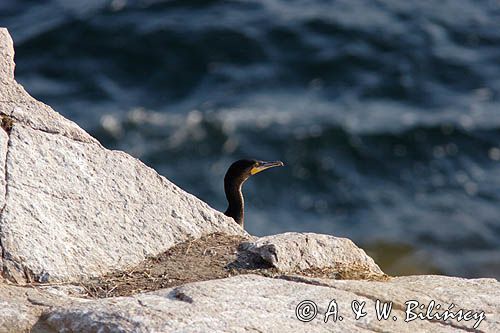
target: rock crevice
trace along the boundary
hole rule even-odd
[[[10,126],[5,126],[5,116],[0,119],[1,123],[0,134],[0,173],[1,177],[0,182],[0,216],[2,215],[4,210],[6,206],[8,191],[7,166],[7,156],[9,148],[9,136]],[[1,253],[0,262],[0,270],[1,276],[4,276],[5,260],[5,255],[4,248],[0,237],[0,249]],[[2,232],[2,227],[0,224],[0,235]]]

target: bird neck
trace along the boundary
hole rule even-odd
[[[244,201],[242,191],[242,187],[244,180],[243,181],[233,182],[225,182],[225,192],[228,203],[228,207],[224,215],[231,217],[239,224],[243,227],[244,221]]]

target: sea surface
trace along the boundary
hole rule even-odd
[[[251,178],[244,186],[247,230],[252,234],[263,235],[289,231],[308,231],[348,237],[368,251],[389,275],[437,273],[468,277],[500,277],[500,1],[477,0],[398,1],[394,0],[222,1],[155,1],[151,0],[25,1],[1,0],[0,5],[0,26],[7,26],[16,43],[16,78],[29,92],[81,126],[111,149],[125,150],[216,209],[224,211],[223,176],[231,162],[243,157],[283,161],[287,167],[270,170]]]

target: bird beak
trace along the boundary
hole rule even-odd
[[[274,161],[270,162],[258,162],[258,165],[253,167],[250,172],[252,176],[260,172],[273,167],[279,167],[284,166],[284,163],[280,161]]]

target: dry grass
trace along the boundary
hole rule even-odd
[[[99,298],[132,295],[141,292],[150,291],[177,286],[185,283],[223,278],[246,273],[258,274],[269,277],[283,277],[283,273],[279,272],[267,263],[257,258],[250,258],[238,251],[239,245],[248,239],[240,236],[231,236],[220,234],[213,234],[197,239],[184,242],[153,258],[149,258],[137,266],[126,271],[117,272],[93,279],[80,284],[86,291],[88,298]],[[308,277],[338,279],[356,279],[386,281],[388,277],[374,274],[369,268],[361,265],[357,267],[352,265],[346,266],[338,265],[334,268],[311,269],[289,273]]]
[[[239,274],[238,270],[225,267],[237,260],[238,248],[239,244],[247,239],[240,236],[232,236],[217,234],[213,234],[194,240],[190,240],[177,245],[156,257],[150,258],[138,265],[126,271],[117,272],[87,281],[80,285],[85,288],[89,297],[95,298],[132,295],[139,292],[150,291],[176,286],[191,282],[223,278]]]

